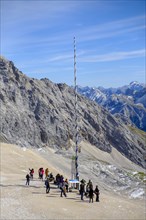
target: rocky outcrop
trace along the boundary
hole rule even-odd
[[[22,146],[28,146],[38,147],[47,146],[61,148],[68,148],[70,139],[75,142],[75,136],[76,132],[75,127],[75,112],[74,108],[75,104],[75,98],[74,90],[65,84],[56,84],[47,79],[43,79],[39,80],[30,78],[25,75],[15,67],[13,63],[3,58],[0,58],[0,69],[1,91],[0,97],[1,107],[1,133],[5,135],[7,139],[10,143],[18,144]],[[79,137],[79,141],[86,140],[100,149],[104,151],[111,152],[113,147],[119,150],[123,154],[134,162],[144,167],[144,162],[143,155],[145,148],[145,140],[140,136],[133,133],[127,126],[122,124],[119,120],[114,117],[106,110],[95,103],[78,94],[78,107],[77,111],[78,117]]]

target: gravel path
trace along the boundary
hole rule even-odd
[[[145,203],[144,199],[131,199],[126,196],[120,196],[112,192],[102,189],[101,190],[100,199],[100,203],[89,203],[88,198],[85,198],[84,201],[80,201],[80,196],[77,191],[72,192],[67,194],[67,197],[60,197],[60,190],[51,182],[51,189],[49,194],[46,194],[45,191],[44,182],[38,179],[37,172],[38,168],[42,166],[45,168],[49,167],[50,171],[56,174],[60,171],[56,169],[58,165],[52,166],[53,161],[50,160],[50,164],[46,159],[45,160],[39,152],[37,153],[33,150],[23,149],[13,145],[1,144],[1,164],[0,168],[1,174],[1,191],[0,220],[20,220],[45,219],[43,220],[52,219],[95,219],[130,220],[145,220]],[[35,171],[34,180],[30,182],[30,186],[25,186],[25,178],[27,171],[29,167],[33,167]],[[61,155],[56,157],[54,153],[54,157],[57,159],[60,158],[59,163],[63,165],[59,167],[63,172],[66,176],[64,169],[66,162]]]

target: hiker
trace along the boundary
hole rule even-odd
[[[26,176],[26,185],[29,185],[30,179],[30,175],[28,173]]]
[[[67,179],[65,179],[65,184],[66,190],[68,193],[69,184]]]
[[[42,179],[43,182],[44,169],[42,168],[41,168],[39,170],[39,178]]]
[[[56,176],[56,181],[55,179],[54,183],[57,184],[57,185],[59,189],[60,180],[60,176],[59,172]]]
[[[64,178],[62,174],[60,177],[60,183],[63,183],[64,182]]]
[[[85,185],[84,181],[79,181],[81,182],[80,186],[80,190],[81,200],[85,200],[83,198],[85,190]]]
[[[52,172],[48,175],[49,179],[50,182],[54,180],[54,178]]]
[[[47,178],[49,173],[49,169],[47,167],[45,170],[45,177]]]
[[[86,196],[90,195],[89,194],[90,187],[91,188],[93,188],[93,185],[91,180],[89,180],[88,184],[87,182],[86,191]]]
[[[63,182],[65,181],[61,182],[59,186],[60,186],[61,193],[60,196],[61,198],[63,194],[66,198],[67,197],[66,192],[65,182]]]
[[[99,202],[99,193],[100,195],[99,190],[97,184],[96,187],[94,191],[94,192],[96,196],[96,202]]]
[[[89,180],[89,182],[87,184],[88,190],[90,190],[90,188],[93,188],[93,185],[91,180]]]
[[[49,179],[48,177],[45,181],[46,191],[46,193],[49,193],[50,191],[50,186]]]
[[[88,191],[89,193],[88,186],[88,185],[86,185],[85,196],[88,197]]]
[[[34,169],[32,168],[31,170],[29,167],[30,173],[30,178],[33,179]]]
[[[91,201],[91,199],[93,204],[93,198],[94,194],[93,187],[90,187],[89,190],[89,204]]]
[[[39,168],[38,173],[39,179],[41,179],[41,169],[43,168]]]
[[[42,179],[43,181],[44,171],[44,170],[43,167],[41,171],[42,175]]]

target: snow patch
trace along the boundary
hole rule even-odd
[[[133,198],[142,198],[143,197],[145,192],[144,191],[142,188],[140,188],[135,190],[131,193],[130,197]]]
[[[46,152],[45,151],[43,148],[38,148],[38,151]]]

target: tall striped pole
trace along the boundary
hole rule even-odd
[[[79,137],[78,132],[78,123],[77,110],[77,106],[78,108],[77,103],[77,89],[76,78],[77,80],[76,75],[76,45],[75,36],[74,39],[74,82],[75,98],[75,126],[76,136],[75,134],[76,139],[76,143],[75,152],[76,152],[75,157],[75,165],[76,179],[79,180],[78,164],[78,141]]]

